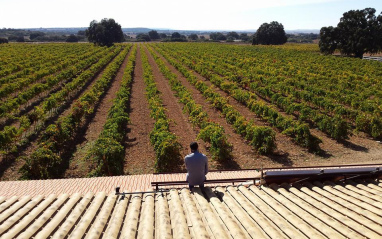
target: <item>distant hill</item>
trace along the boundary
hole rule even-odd
[[[303,33],[308,34],[310,33],[319,34],[320,30],[321,29],[298,29],[294,30],[285,30],[286,33],[293,34]]]
[[[87,29],[87,27],[73,28],[67,27],[69,28],[25,28],[25,30],[36,31],[47,33],[51,33],[68,34],[77,34],[79,30],[83,31]]]
[[[136,28],[122,28],[122,31],[126,33],[126,32],[137,33],[146,33],[154,29],[139,27]]]
[[[154,28],[137,27],[133,28],[121,28],[124,33],[140,34],[138,33],[146,33],[152,30],[156,30],[159,33],[163,33],[170,34],[174,32],[178,32],[181,34],[186,34],[186,35],[194,33],[197,34],[208,34],[214,32],[220,32],[225,33],[233,31],[240,33],[248,33],[253,34],[256,30],[252,29],[246,30],[185,30],[161,28]],[[9,32],[10,30],[15,31],[25,30],[26,31],[35,31],[54,34],[63,34],[67,35],[72,34],[76,34],[80,31],[83,31],[87,29],[87,27],[79,27],[75,28],[68,27],[64,28],[36,28],[14,29],[0,29],[4,32]],[[302,34],[300,33],[308,34],[310,33],[319,34],[319,29],[297,29],[295,30],[284,30],[289,34]]]

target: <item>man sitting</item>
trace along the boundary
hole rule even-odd
[[[189,189],[191,190],[194,186],[195,185],[199,185],[200,188],[204,188],[204,181],[206,180],[206,176],[205,176],[208,172],[208,160],[206,156],[198,151],[198,146],[197,142],[194,142],[190,144],[191,154],[187,155],[185,158],[185,163],[187,171],[187,176],[186,180],[189,184]]]

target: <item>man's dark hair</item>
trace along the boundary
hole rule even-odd
[[[190,145],[191,150],[194,151],[198,149],[198,143],[196,142],[192,142]]]

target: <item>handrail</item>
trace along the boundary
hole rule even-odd
[[[348,176],[354,176],[358,177],[368,175],[380,175],[382,172],[380,169],[381,164],[365,164],[363,165],[350,165],[353,167],[360,167],[358,168],[345,168],[350,166],[312,167],[299,167],[300,169],[304,169],[308,168],[312,170],[292,170],[276,168],[281,170],[279,171],[268,171],[271,174],[267,174],[267,168],[262,170],[261,171],[261,177],[240,178],[222,179],[218,179],[206,180],[204,184],[223,183],[231,183],[235,186],[235,182],[240,182],[253,181],[254,185],[258,179],[261,183],[262,179],[272,182],[283,180],[287,181],[291,179],[297,180],[296,182],[300,182],[305,181],[310,179],[314,179],[328,177],[345,177],[345,181]],[[183,185],[187,185],[189,183],[186,181],[155,181],[150,184],[158,190],[160,186]],[[367,168],[368,170],[364,169]]]
[[[225,179],[217,179],[207,180],[204,182],[205,184],[224,183],[232,183],[232,185],[235,185],[235,182],[242,182],[253,181],[254,184],[256,184],[256,180],[260,180],[260,178],[252,177],[248,178],[243,178]],[[154,182],[151,182],[151,184],[154,188],[155,185],[155,190],[159,190],[159,186],[163,186],[180,185],[188,185],[188,182],[186,181],[159,181]]]
[[[261,168],[256,168],[250,169],[252,168],[242,169],[225,169],[213,170],[209,170],[209,172],[220,172],[239,171],[256,171],[260,172],[261,170],[265,171],[270,170],[276,170],[295,169],[304,169],[308,168],[315,169],[329,168],[354,167],[359,167],[378,166],[382,166],[382,163],[376,163],[374,164],[355,164],[335,165],[323,165],[311,166],[285,167]],[[181,171],[177,172],[169,172],[153,173],[154,175],[169,174],[175,174],[186,173],[186,171]]]

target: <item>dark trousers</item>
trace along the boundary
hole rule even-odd
[[[200,189],[204,189],[204,183],[202,184],[200,184],[199,187]],[[192,187],[193,189],[195,185],[190,185],[189,183],[189,188],[191,191]]]

